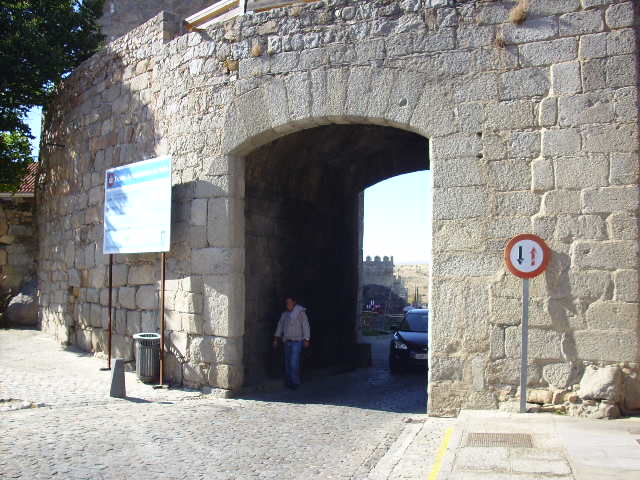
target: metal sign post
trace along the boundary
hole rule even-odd
[[[522,317],[521,328],[522,332],[520,376],[520,413],[525,413],[526,409],[528,374],[528,328],[529,306],[529,279],[537,276],[544,272],[551,258],[551,253],[544,240],[535,235],[527,234],[521,234],[510,240],[506,246],[504,255],[506,265],[510,272],[522,279]]]
[[[523,278],[522,283],[522,326],[521,355],[520,378],[520,413],[526,413],[526,395],[528,379],[528,319],[529,315],[528,311],[529,303],[529,278]]]

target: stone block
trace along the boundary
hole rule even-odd
[[[591,269],[613,270],[620,269],[633,269],[638,267],[638,243],[633,241],[619,241],[611,242],[589,241],[576,241],[572,246],[572,265],[580,268]]]
[[[232,208],[234,204],[234,200],[227,198],[213,198],[208,201],[207,230],[207,239],[210,246],[221,247],[230,247],[232,242],[231,234],[233,222],[238,221],[232,213]]]
[[[522,317],[522,302],[520,298],[498,297],[490,297],[491,317],[491,322],[497,325],[519,325]]]
[[[581,147],[581,139],[579,131],[574,128],[565,128],[563,129],[543,130],[542,135],[542,151],[545,156],[563,155],[568,154],[573,154],[580,151]]]
[[[242,387],[243,381],[243,374],[241,366],[221,364],[212,365],[208,373],[208,384],[220,388],[231,390],[238,390]]]
[[[569,269],[569,283],[572,295],[576,297],[584,297],[590,299],[595,299],[604,298],[607,293],[611,282],[609,273],[605,271],[586,271],[575,269]]]
[[[239,260],[238,255],[234,255],[234,250],[230,248],[226,248],[210,247],[212,248],[197,249],[192,251],[191,266],[191,272],[197,274],[204,274],[219,273],[217,274],[231,273],[235,269],[239,269],[241,265],[235,265]]]
[[[541,192],[553,189],[555,184],[553,165],[552,160],[541,158],[531,162],[531,190],[535,192]]]
[[[627,303],[615,301],[598,301],[591,304],[586,312],[587,325],[589,329],[601,330],[605,330],[609,329],[613,330],[620,329],[633,330],[637,328],[639,315],[640,312],[638,303]]]
[[[560,157],[554,160],[555,185],[558,189],[566,188],[569,189],[578,189],[592,187],[600,187],[608,185],[608,158],[604,155],[594,155],[586,157],[574,157],[572,156]]]
[[[589,93],[582,95],[576,95],[568,97],[561,97],[558,102],[559,116],[559,122],[560,126],[574,126],[595,123],[606,123],[613,120],[613,106],[608,96],[594,93]],[[575,85],[579,88],[579,79]]]
[[[520,362],[513,359],[499,359],[492,362],[488,369],[487,377],[489,385],[515,385],[519,384],[520,378]],[[530,363],[527,368],[527,372],[528,386],[536,385],[540,379],[540,368],[535,364]]]
[[[550,65],[569,61],[576,58],[578,47],[576,38],[563,38],[560,39],[542,42],[529,43],[519,46],[520,61],[522,66],[539,66]]]
[[[191,217],[190,219],[191,225],[200,226],[206,225],[207,219],[207,199],[201,199],[197,198],[199,199],[194,199],[191,203]]]
[[[609,235],[612,240],[635,240],[639,238],[638,230],[639,224],[638,218],[635,213],[625,212],[618,212],[610,215],[607,220]]]
[[[629,118],[633,118],[637,111],[639,103],[638,100],[638,90],[634,87],[627,87],[616,89],[614,93],[614,111],[616,120],[623,122],[628,121]]]
[[[464,368],[464,363],[462,358],[449,356],[448,357],[432,356],[431,363],[432,381],[444,381],[448,380],[451,381],[462,380],[462,376]]]
[[[114,264],[112,270],[112,281],[113,287],[119,287],[123,286],[127,284],[128,274],[128,270],[129,266],[125,264]]]
[[[494,73],[483,73],[467,78],[466,76],[452,93],[454,99],[457,103],[477,101],[485,101],[498,98],[498,76]]]
[[[523,129],[535,126],[535,120],[533,104],[530,100],[517,100],[515,101],[508,101],[504,102],[487,104],[485,112],[485,128],[495,130],[506,130]]]
[[[627,54],[632,54],[635,50],[635,36],[633,28],[614,31],[607,35],[607,55],[611,56]]]
[[[637,361],[638,355],[638,339],[636,330],[580,330],[573,333],[577,357],[579,360],[602,361],[613,361],[617,362],[628,361],[632,362]]]
[[[192,337],[189,348],[189,358],[192,363],[229,364],[240,364],[242,357],[242,344],[241,339],[233,339],[221,337],[205,336],[201,337]]]
[[[590,126],[584,128],[584,150],[590,152],[600,152],[604,153],[615,152],[635,152],[638,148],[638,130],[636,124],[627,124],[617,125],[612,124],[608,125]]]
[[[604,23],[602,19],[602,13],[598,10],[588,10],[588,11],[568,13],[559,17],[559,32],[561,36],[574,36],[600,32],[604,29]]]
[[[580,36],[580,41],[578,55],[579,59],[584,60],[595,58],[607,57],[607,53],[608,33],[596,33],[598,34],[586,35]]]
[[[613,29],[633,26],[635,21],[635,16],[633,8],[633,2],[629,1],[623,3],[612,5],[608,7],[605,13],[605,20],[609,28]]]
[[[556,17],[550,16],[548,17],[532,18],[520,25],[509,23],[504,24],[503,29],[504,38],[507,44],[512,43],[516,44],[527,43],[550,39],[558,34],[558,22]]]
[[[608,87],[607,82],[607,58],[597,58],[581,62],[582,90],[586,92],[603,89]]]
[[[533,192],[525,191],[516,192],[498,193],[495,196],[495,211],[497,216],[522,216],[533,215],[539,211],[540,201],[540,196]],[[529,172],[526,170],[522,173],[528,177]]]
[[[581,92],[582,88],[582,80],[580,66],[580,62],[567,62],[554,65],[551,67],[552,91],[554,95],[570,95]],[[566,100],[561,97],[561,101]]]
[[[613,296],[614,300],[624,302],[638,302],[640,299],[640,293],[639,272],[636,270],[619,270],[613,273],[614,285],[614,292]]]
[[[90,311],[90,324],[92,327],[101,328],[103,323],[103,308],[99,305],[95,304],[91,304]]]
[[[502,87],[500,93],[500,100],[508,100],[533,97],[536,96],[546,96],[550,85],[548,70],[544,68],[526,68],[522,69],[503,73],[500,77]]]
[[[472,186],[482,184],[483,180],[482,169],[482,161],[475,158],[457,158],[452,160],[446,159],[440,160],[434,167],[438,173],[434,177],[434,187],[457,187]]]
[[[136,287],[120,287],[118,290],[118,294],[119,306],[130,309],[136,309],[136,300],[135,302],[136,294]]]
[[[142,331],[141,328],[141,312],[137,311],[127,310],[126,313],[126,332],[125,330],[126,335],[131,336]]]
[[[434,224],[432,244],[435,251],[478,250],[484,245],[486,225],[484,221],[462,220],[453,220],[449,221],[439,221]]]
[[[500,191],[523,190],[528,189],[531,183],[531,174],[530,161],[526,160],[508,160],[504,161],[491,162],[488,164],[489,176],[488,174],[489,183],[495,190]]]
[[[533,328],[529,330],[529,358],[531,361],[536,360],[557,360],[562,358],[561,348],[562,336],[560,333],[553,330],[545,330]],[[505,351],[507,358],[520,358],[521,354],[521,330],[519,326],[506,327],[505,334]]]
[[[140,328],[142,332],[147,332],[151,333],[156,332],[157,334],[160,330],[160,321],[158,311],[152,311],[148,310],[141,312],[141,318],[140,316],[141,323]]]
[[[431,147],[433,156],[439,159],[457,159],[461,157],[474,157],[480,153],[482,146],[481,139],[475,134],[456,134],[443,137],[432,139]]]
[[[500,327],[492,327],[490,335],[490,358],[493,360],[497,359],[504,358],[505,354],[505,338],[504,329]]]
[[[186,360],[188,352],[187,346],[188,342],[188,337],[187,333],[172,331],[168,336],[166,344],[167,351],[175,357],[183,364]]]
[[[128,273],[128,285],[141,285],[150,284],[154,282],[156,278],[156,272],[160,269],[154,265],[148,264],[141,265],[136,265],[130,266]]]
[[[528,15],[535,16],[545,16],[572,12],[580,9],[580,0],[541,0],[529,3]]]
[[[583,400],[606,400],[616,402],[620,400],[622,395],[622,373],[617,365],[611,365],[599,368],[595,366],[590,365],[586,367],[583,377],[580,382],[579,395]]]
[[[527,389],[527,402],[537,404],[552,404],[552,392],[548,390],[544,389]]]
[[[486,227],[487,234],[489,238],[503,239],[510,238],[521,232],[529,230],[530,223],[530,219],[525,217],[501,217],[497,218],[494,218]]]
[[[159,304],[158,295],[157,289],[155,285],[145,285],[138,288],[135,298],[137,307],[143,310],[146,310],[158,308]]]
[[[608,87],[620,87],[636,85],[638,78],[636,68],[637,61],[636,60],[635,55],[619,55],[611,57],[607,58],[606,71],[606,81]]]
[[[482,217],[487,216],[489,209],[489,200],[487,192],[483,188],[475,187],[454,187],[450,188],[433,188],[433,194],[434,198],[433,203],[433,219],[438,220]]]
[[[174,310],[178,312],[196,314],[202,313],[203,305],[203,298],[201,294],[187,292],[181,291],[177,291],[174,302]]]
[[[610,187],[587,189],[582,192],[581,205],[582,203],[582,211],[586,213],[606,213],[618,211],[632,211],[637,209],[640,205],[640,190],[638,186],[616,186]]]
[[[204,277],[204,331],[206,335],[210,335],[230,337],[238,337],[244,333],[244,282],[240,276],[232,276],[221,275]]]
[[[469,253],[461,253],[457,254],[440,254],[438,260],[433,262],[432,271],[432,275],[451,276],[467,276],[471,277],[478,276],[489,276],[495,274],[500,267],[501,262],[500,258],[484,255],[480,253],[475,254]]]
[[[565,362],[561,363],[554,363],[543,366],[542,373],[543,379],[551,386],[560,390],[566,389],[569,385],[575,372],[570,363]]]
[[[536,131],[526,131],[524,132],[513,132],[509,138],[508,148],[509,156],[513,158],[534,158],[538,156],[540,152],[540,132]]]

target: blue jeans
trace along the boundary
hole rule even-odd
[[[286,381],[289,386],[296,386],[300,385],[300,362],[303,345],[303,341],[285,341],[284,345],[285,367]]]

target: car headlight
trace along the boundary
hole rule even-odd
[[[396,349],[406,350],[408,349],[407,345],[403,342],[399,340],[395,340],[395,338],[393,342],[395,350]]]

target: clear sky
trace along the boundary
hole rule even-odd
[[[365,189],[364,236],[364,256],[394,256],[395,264],[430,263],[432,199],[431,190],[431,171],[421,171],[391,178]]]
[[[39,147],[39,141],[40,141],[42,110],[40,106],[35,108],[31,109],[27,117],[27,123],[31,130],[31,134],[36,137],[31,142],[33,149],[33,155],[37,158]]]

